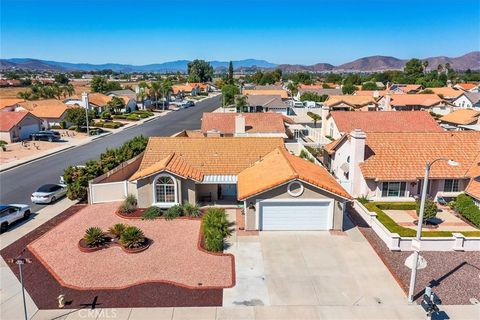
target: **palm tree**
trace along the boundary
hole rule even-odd
[[[146,92],[142,91],[140,91],[137,95],[137,101],[141,101],[142,105],[142,109],[144,109],[145,108],[144,103],[145,99],[147,96]]]
[[[287,89],[290,91],[292,98],[298,93],[298,84],[294,83],[295,82],[291,82],[287,85]]]
[[[163,105],[163,110],[165,106],[165,102],[169,102],[169,96],[172,91],[173,91],[172,87],[172,83],[170,79],[166,78],[162,83],[162,96],[164,100]]]
[[[60,87],[62,93],[64,98],[65,98],[74,94],[75,92],[75,90],[72,84],[69,83],[69,84],[64,85]]]
[[[443,72],[443,65],[441,64],[440,63],[437,67],[437,71],[439,74]]]
[[[425,75],[427,71],[427,68],[429,64],[428,60],[424,60],[423,63],[424,71]]]
[[[240,112],[244,112],[245,110],[248,106],[247,100],[247,96],[243,95],[238,95],[236,96],[235,97],[235,106],[239,113]]]
[[[447,62],[445,65],[446,74],[448,75],[448,73],[451,67],[450,63]]]
[[[162,88],[162,84],[160,81],[156,81],[151,83],[150,84],[149,95],[154,97],[155,99],[155,107],[157,108],[158,101],[158,97],[161,96]]]

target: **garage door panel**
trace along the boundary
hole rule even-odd
[[[329,230],[330,208],[330,202],[266,202],[261,204],[260,228],[263,230]]]

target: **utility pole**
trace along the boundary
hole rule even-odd
[[[89,138],[90,134],[89,123],[88,112],[88,108],[89,107],[85,108],[86,112],[86,119],[87,135]]]

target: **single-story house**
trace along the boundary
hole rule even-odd
[[[472,171],[480,165],[480,132],[470,131],[430,132],[372,132],[366,133],[359,129],[355,129],[349,135],[345,135],[330,144],[325,146],[324,163],[329,170],[354,197],[365,196],[369,199],[377,201],[411,201],[420,196],[424,177],[425,166],[427,162],[440,158],[452,159],[458,162],[459,166],[449,166],[446,161],[439,161],[431,167],[429,184],[427,192],[429,196],[435,199],[439,197],[453,198],[464,191],[473,177]]]
[[[448,130],[475,130],[473,129],[468,129],[473,126],[473,127],[480,124],[480,111],[475,110],[471,109],[458,109],[440,118],[441,125]]]
[[[388,93],[378,100],[379,108],[384,111],[388,111],[392,110],[401,111],[424,110],[428,110],[440,115],[444,115],[450,113],[454,109],[453,105],[442,99],[437,94],[392,94]]]
[[[333,111],[329,112],[327,108],[322,108],[322,132],[323,136],[328,136],[335,140],[355,129],[360,129],[365,132],[440,132],[444,131],[430,114],[426,111],[412,111],[408,112],[386,111],[355,112],[343,111]]]
[[[464,93],[464,91],[455,89],[452,87],[438,87],[434,88],[429,88],[425,89],[431,91],[435,94],[440,96],[443,99],[448,101],[452,101],[459,97],[460,95]]]
[[[42,127],[42,120],[29,112],[21,111],[17,112],[11,111],[2,111],[0,114],[0,140],[6,141],[8,143],[18,142],[19,141],[29,139],[30,134],[40,131]]]
[[[26,110],[30,111],[34,115],[42,120],[42,129],[49,129],[53,126],[59,126],[64,119],[67,113],[67,111],[71,106],[67,105],[60,100],[52,99],[46,99],[42,100],[27,101],[19,103],[20,106]]]
[[[453,88],[467,92],[469,92],[480,93],[480,85],[475,83],[457,83],[457,84],[453,86]]]
[[[239,108],[236,109],[237,113],[267,112],[269,111],[282,114],[283,115],[291,115],[291,109],[289,105],[282,99],[280,95],[247,95],[247,102],[248,106],[242,110]]]
[[[259,90],[255,89],[254,90],[244,89],[242,93],[247,96],[259,95],[266,96],[279,96],[284,100],[288,99],[288,93],[286,90],[282,89],[263,89]]]
[[[106,95],[102,93],[88,93],[84,92],[81,96],[77,95],[72,96],[64,99],[64,103],[71,106],[76,105],[86,108],[88,107],[89,110],[94,110],[99,113],[106,111],[108,102],[112,100],[113,95]],[[120,111],[124,112],[130,111],[135,111],[137,106],[136,99],[129,98],[128,96],[120,96],[118,97],[124,100],[125,108]]]
[[[281,138],[260,138],[256,137],[242,138],[221,138],[151,137],[137,170],[130,176],[117,177],[124,178],[130,193],[136,194],[139,207],[157,206],[165,209],[184,202],[216,205],[220,204],[237,206],[239,202],[243,203],[245,210],[245,224],[247,230],[319,230],[342,229],[345,205],[351,197],[324,168],[288,153]],[[105,198],[111,191],[107,189],[115,185],[109,180],[110,184],[101,186],[102,191],[98,195]],[[90,185],[89,198],[95,198],[95,185]],[[123,172],[132,172],[128,168],[122,167]]]
[[[369,96],[374,98],[377,99],[384,96],[387,92],[387,90],[356,90],[354,94],[354,95],[359,96]]]
[[[19,107],[19,103],[24,102],[26,101],[22,99],[12,98],[1,98],[0,101],[0,110],[3,111],[16,111],[16,107],[17,109]]]
[[[208,86],[204,84],[200,83],[185,83],[187,84],[183,84],[173,85],[172,88],[173,95],[178,96],[176,95],[183,94],[187,94],[196,95],[198,94],[202,91],[207,91]]]
[[[377,110],[378,106],[377,101],[371,96],[366,96],[344,95],[332,95],[322,104],[327,107],[331,110],[358,111],[373,111]]]
[[[465,92],[452,101],[452,104],[460,108],[472,108],[480,111],[480,93],[472,92]]]
[[[387,84],[387,90],[394,94],[415,94],[419,92],[425,88],[421,85],[415,84]]]
[[[137,95],[133,90],[127,89],[124,89],[120,90],[116,90],[107,92],[106,95],[111,96],[122,97],[126,97],[130,99],[136,100]]]
[[[480,208],[480,166],[474,171],[472,171],[474,178],[473,177],[467,186],[468,187],[465,189],[465,193],[471,197],[476,205],[476,206]]]
[[[329,88],[324,88],[321,86],[312,85],[310,86],[302,85],[304,86],[299,87],[297,95],[295,97],[296,100],[300,100],[300,98],[302,94],[307,92],[311,93],[315,93],[321,96],[323,95],[332,96],[332,95],[336,96],[343,95],[342,91],[341,89]]]
[[[281,114],[272,112],[258,113],[224,113],[216,112],[214,113],[203,113],[202,120],[201,131],[205,136],[240,137],[274,137],[287,138],[286,130],[284,122],[284,116]]]

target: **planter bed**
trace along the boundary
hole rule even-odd
[[[107,236],[104,244],[100,246],[94,247],[90,247],[86,245],[84,239],[79,240],[78,247],[81,252],[88,253],[95,252],[100,250],[109,248],[112,246],[117,246],[121,248],[125,252],[131,254],[142,252],[148,249],[152,241],[151,239],[145,238],[145,242],[144,242],[143,246],[136,248],[129,248],[125,247],[119,243],[118,239],[108,236]]]
[[[132,212],[128,214],[125,214],[118,211],[115,211],[115,214],[120,217],[126,219],[140,219],[142,218],[142,214],[147,210],[144,208],[137,208]]]

